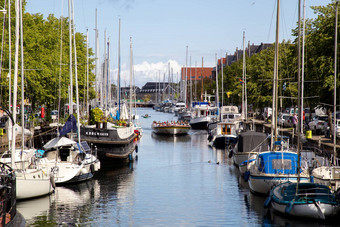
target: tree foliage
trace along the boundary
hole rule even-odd
[[[23,42],[24,58],[25,98],[28,99],[34,109],[39,106],[44,105],[49,109],[53,108],[57,109],[59,96],[62,104],[68,103],[68,89],[70,83],[69,48],[68,18],[57,18],[52,14],[45,19],[43,15],[38,13],[34,14],[24,13],[23,18]],[[80,102],[84,101],[86,90],[86,67],[87,63],[86,52],[86,35],[77,32],[75,37],[76,41],[77,64],[79,91],[79,96]],[[8,80],[7,75],[9,64],[8,26],[4,26],[5,28],[4,42],[1,74],[0,83],[2,87],[0,103],[8,104]],[[11,14],[11,31],[12,47],[11,45],[12,70],[11,77],[13,82],[14,69],[15,12],[14,1],[11,1],[12,7]],[[90,98],[94,98],[95,92],[92,84],[95,79],[95,75],[91,72],[94,68],[93,50],[89,47],[89,90]],[[73,51],[72,55],[73,75],[73,92],[75,95],[75,85],[74,48],[72,47]],[[22,74],[19,70],[19,85],[21,79]],[[20,86],[19,86],[18,97],[20,100]],[[4,1],[0,0],[0,4],[4,6]],[[6,18],[5,25],[8,25],[8,18]],[[3,18],[0,18],[1,25],[4,21]],[[61,85],[59,88],[59,80]]]

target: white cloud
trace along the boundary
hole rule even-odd
[[[168,81],[169,69],[168,65],[170,62],[170,70],[172,67],[173,73],[173,81],[177,83],[180,76],[180,71],[182,66],[175,60],[169,60],[166,62],[162,62],[150,63],[145,61],[140,64],[134,65],[135,85],[140,87],[144,86],[148,82],[158,82],[159,80],[163,81],[164,75],[165,72],[165,81]],[[130,72],[129,65],[123,64],[121,67],[121,86],[129,86],[129,78]],[[114,83],[116,84],[117,80],[117,76],[118,70],[116,67],[113,71]]]

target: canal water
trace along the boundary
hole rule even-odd
[[[263,208],[265,198],[254,195],[250,192],[246,182],[242,180],[237,169],[229,158],[225,150],[216,150],[207,145],[207,131],[192,131],[186,136],[169,137],[153,134],[151,127],[152,121],[169,121],[178,119],[172,114],[157,112],[149,108],[142,108],[137,110],[140,116],[148,114],[149,118],[140,118],[140,123],[144,131],[142,139],[138,143],[138,152],[133,162],[127,163],[107,169],[103,169],[90,181],[65,187],[58,187],[52,195],[37,199],[17,202],[17,210],[25,217],[27,226],[329,226],[333,224],[304,220],[293,220],[274,214]]]

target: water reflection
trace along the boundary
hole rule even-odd
[[[152,139],[156,140],[156,142],[170,142],[179,143],[183,143],[187,142],[191,140],[191,138],[190,134],[185,135],[171,136],[166,135],[162,134],[157,134],[153,132],[151,134]]]

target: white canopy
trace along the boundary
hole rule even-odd
[[[59,147],[63,146],[74,145],[76,144],[76,142],[65,137],[57,137],[53,139],[48,142],[43,146],[45,150],[49,150],[50,149]]]

